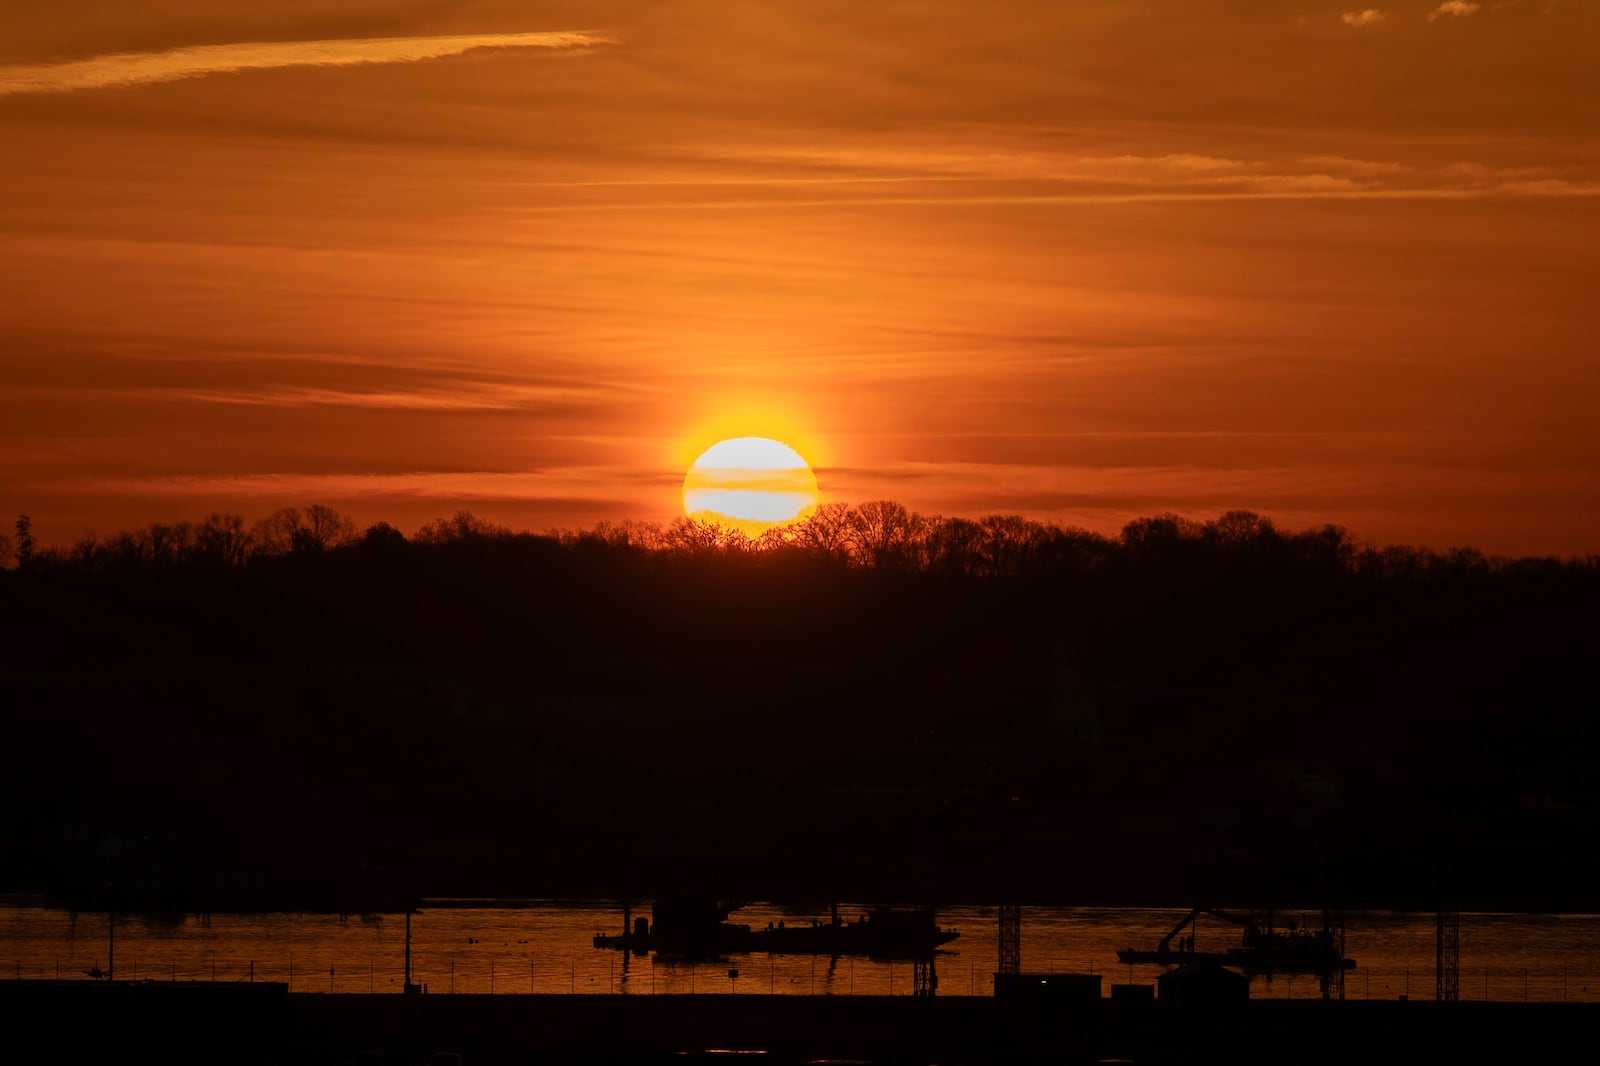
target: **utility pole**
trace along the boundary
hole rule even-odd
[[[409,905],[405,915],[404,969],[403,986],[403,995],[411,995],[419,993],[420,989],[413,981],[413,976],[411,952],[411,920],[412,912]]]
[[[1325,951],[1323,962],[1325,968],[1322,978],[1322,999],[1344,1001],[1345,995],[1345,914],[1342,909],[1335,912],[1324,906],[1323,913],[1323,924],[1321,941]]]

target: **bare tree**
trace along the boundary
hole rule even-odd
[[[163,523],[154,523],[139,535],[140,561],[148,560],[161,564],[181,561],[173,543],[173,527]],[[119,547],[119,553],[125,557],[132,554],[134,546]]]
[[[366,528],[361,535],[361,542],[364,547],[378,549],[400,547],[406,545],[406,538],[400,530],[386,521],[380,521]]]
[[[1110,538],[1078,527],[1050,528],[1038,551],[1041,565],[1056,571],[1085,572],[1103,564],[1115,554],[1116,544]]]
[[[113,566],[124,568],[142,568],[149,565],[155,560],[149,530],[121,531],[107,539],[104,546],[105,556]]]
[[[1302,558],[1337,570],[1351,570],[1355,567],[1356,547],[1350,532],[1342,526],[1326,524],[1319,528],[1298,533],[1294,538]],[[1468,555],[1458,559],[1458,563],[1469,569],[1489,569],[1489,562],[1474,549],[1461,549]]]
[[[1388,580],[1400,577],[1415,577],[1423,571],[1423,561],[1415,548],[1404,546],[1381,546],[1369,545],[1355,558],[1355,566],[1358,572],[1373,578]]]
[[[305,527],[304,517],[298,508],[290,506],[278,509],[257,522],[252,529],[252,536],[256,550],[268,556],[281,556],[295,550],[297,538],[301,536]]]
[[[325,505],[313,504],[305,509],[302,532],[299,543],[301,550],[321,551],[340,547],[353,542],[357,535],[356,527],[349,517]]]
[[[1123,527],[1121,537],[1124,547],[1138,550],[1159,548],[1172,545],[1184,540],[1199,539],[1202,528],[1192,521],[1172,513],[1163,513],[1158,515],[1134,519]]]
[[[1247,510],[1231,510],[1204,526],[1206,536],[1227,547],[1240,547],[1261,542],[1276,536],[1276,531],[1269,519]]]
[[[190,560],[196,550],[198,530],[193,522],[182,520],[169,527],[166,548],[163,555],[165,561],[175,564],[181,564]]]
[[[614,527],[611,543],[649,550],[653,550],[661,546],[662,538],[662,529],[657,523],[628,520]]]
[[[1048,528],[1039,523],[1014,514],[985,516],[979,523],[983,534],[980,549],[984,573],[992,576],[1015,576],[1035,566],[1040,550],[1048,535]]]
[[[948,573],[972,574],[977,571],[983,532],[982,527],[968,518],[931,518],[926,523],[923,539],[924,564],[930,570]]]
[[[660,527],[654,523],[628,520],[618,523],[603,520],[590,530],[577,533],[563,532],[556,537],[568,546],[592,545],[597,544],[612,548],[625,549],[629,548],[647,550],[659,547],[662,535]]]
[[[786,527],[789,531],[789,542],[808,551],[825,557],[843,559],[849,554],[854,522],[850,506],[841,502],[822,503],[802,520]]]
[[[416,542],[435,545],[481,538],[508,536],[510,531],[478,517],[467,510],[459,510],[449,518],[437,518],[425,524],[413,537]]]
[[[750,550],[752,542],[740,531],[732,529],[715,522],[689,516],[676,518],[662,533],[662,546],[669,550],[687,554],[702,554],[714,552],[740,552]]]
[[[92,531],[87,531],[78,538],[72,549],[72,561],[85,570],[92,570],[102,551],[100,542],[96,534]]]
[[[254,546],[252,534],[246,530],[242,516],[230,513],[212,513],[196,528],[194,536],[194,555],[226,566],[241,566],[247,561]]]
[[[909,562],[916,541],[924,528],[924,519],[895,501],[880,500],[863,503],[854,509],[852,527],[852,545],[862,563],[875,567],[902,566]]]
[[[258,548],[265,554],[275,556],[293,553],[317,553],[353,542],[357,535],[355,525],[349,517],[325,505],[312,504],[303,511],[295,507],[281,508],[259,521],[253,531]]]
[[[20,514],[15,523],[15,530],[14,555],[19,568],[25,568],[32,562],[35,551],[35,543],[33,538],[31,517],[26,514]]]
[[[795,533],[796,523],[784,523],[765,528],[751,544],[753,550],[764,553],[791,550],[796,550]]]

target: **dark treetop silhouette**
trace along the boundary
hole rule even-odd
[[[19,520],[11,568],[1,572],[0,886],[129,905],[374,907],[411,894],[523,895],[714,888],[729,895],[995,899],[1001,870],[1031,899],[1187,905],[1198,898],[1431,906],[1447,890],[1463,905],[1550,908],[1586,905],[1597,818],[1598,560],[1488,559],[1474,552],[1361,547],[1337,527],[1289,533],[1248,512],[1200,524],[1168,515],[1136,520],[1116,538],[1016,518],[926,519],[890,502],[835,505],[756,542],[692,520],[545,535],[506,532],[463,512],[407,536],[382,522],[362,532],[330,508],[286,509],[254,525],[226,514],[43,549]]]

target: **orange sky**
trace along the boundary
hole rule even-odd
[[[253,518],[283,503],[323,502],[407,529],[461,507],[521,529],[675,515],[687,463],[718,436],[782,436],[814,462],[825,499],[896,498],[925,513],[1017,512],[1108,531],[1137,514],[1257,509],[1290,526],[1334,520],[1373,540],[1558,553],[1600,550],[1600,4],[1566,1],[1349,4],[1306,0],[1154,0],[1046,2],[331,0],[225,3],[214,0],[9,0],[0,7],[0,511],[30,513],[45,540],[231,508]]]

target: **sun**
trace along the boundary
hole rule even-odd
[[[756,537],[768,528],[803,517],[815,507],[820,497],[816,478],[805,459],[789,446],[777,440],[759,437],[745,437],[723,440],[707,449],[694,461],[683,483],[684,510],[690,516],[707,519]]]

